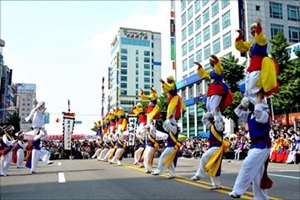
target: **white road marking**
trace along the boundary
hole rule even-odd
[[[58,162],[58,166],[61,166],[62,165],[61,162]]]
[[[300,170],[280,170],[278,171],[285,172],[300,172]]]
[[[64,173],[60,172],[59,174],[58,172],[58,182],[61,183],[65,183],[66,182],[65,178]]]
[[[287,178],[300,180],[300,178],[299,177],[289,176],[283,175],[275,174],[267,173],[269,174],[267,175],[280,177]]]

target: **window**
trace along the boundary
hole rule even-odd
[[[188,20],[190,20],[193,16],[193,6],[191,6],[188,10]]]
[[[186,100],[186,88],[182,89],[181,95],[183,100]]]
[[[184,59],[182,63],[182,70],[185,71],[187,70],[187,59]]]
[[[127,95],[127,90],[120,90],[120,95],[123,95],[121,96],[126,95]]]
[[[196,47],[200,46],[202,42],[202,34],[200,31],[195,37],[196,43]]]
[[[223,50],[224,50],[231,46],[231,33],[229,30],[229,32],[223,35]]]
[[[150,58],[148,57],[144,57],[144,62],[146,63],[150,63]]]
[[[203,7],[210,1],[208,0],[203,0]]]
[[[139,81],[139,77],[136,77],[136,83],[140,82]]]
[[[204,42],[210,39],[210,26],[206,27],[203,31],[203,40]]]
[[[185,27],[182,31],[182,41],[184,41],[187,37],[187,29]]]
[[[288,27],[289,37],[289,42],[296,42],[294,43],[300,42],[300,28],[298,27],[294,27],[290,26]]]
[[[212,23],[212,34],[213,36],[220,32],[219,19],[218,19]]]
[[[136,50],[136,55],[139,55],[139,50]]]
[[[121,69],[121,75],[127,75],[127,70],[125,69]]]
[[[194,65],[194,55],[191,55],[189,58],[189,68],[192,68]]]
[[[202,49],[200,49],[200,50],[196,52],[196,61],[200,63],[202,62]]]
[[[144,71],[144,76],[150,76],[150,71]]]
[[[125,62],[121,62],[121,68],[127,68],[127,63]]]
[[[199,10],[200,12],[201,7],[200,2],[200,0],[195,0],[194,8],[195,12],[195,15]]]
[[[150,65],[148,64],[144,64],[144,69],[148,69],[149,70],[150,69]]]
[[[127,81],[127,76],[121,76],[121,81]]]
[[[121,83],[121,88],[124,88],[122,89],[127,88],[127,83]]]
[[[211,9],[212,17],[217,15],[219,12],[219,1],[217,0],[212,4]]]
[[[204,59],[208,59],[210,56],[211,52],[210,48],[210,44],[208,44],[208,45],[204,47]]]
[[[230,9],[229,11],[222,15],[222,28],[224,29],[229,26],[230,26],[230,22],[231,24],[230,19]]]
[[[136,70],[136,75],[139,75],[139,70]]]
[[[287,5],[288,13],[288,20],[295,21],[300,21],[299,12],[299,6]]]
[[[137,62],[136,64],[136,68],[138,69],[139,68],[139,64]]]
[[[144,56],[150,56],[150,51],[144,51]]]
[[[123,55],[121,55],[121,60],[127,60],[127,56]]]
[[[187,53],[187,44],[186,43],[182,45],[182,56],[185,56]]]
[[[186,23],[186,13],[184,13],[183,15],[182,13],[181,20],[181,24],[183,27]]]
[[[195,18],[195,30],[198,30],[201,26],[201,15],[199,15],[199,16]]]
[[[148,77],[144,77],[144,82],[146,83],[150,83],[150,78]]]
[[[202,95],[202,81],[200,81],[200,82],[196,84],[196,96],[200,96],[201,93]]]
[[[222,9],[226,8],[230,3],[230,0],[222,0]]]
[[[270,5],[270,17],[273,18],[281,19],[283,18],[282,15],[282,4],[280,3],[270,2],[269,7]]]
[[[213,41],[213,54],[216,54],[220,52],[220,39],[218,38],[217,40]]]
[[[181,11],[185,9],[186,7],[186,0],[181,0]]]
[[[188,36],[192,35],[194,31],[194,26],[192,25],[194,25],[192,21],[188,26]]]
[[[194,91],[193,86],[194,85],[188,87],[188,97],[189,99],[194,97]]]
[[[209,9],[206,9],[203,13],[203,24],[207,23],[208,22],[210,18],[209,17]]]
[[[137,63],[139,61],[139,57],[137,55],[136,60]]]
[[[193,38],[188,41],[188,45],[189,47],[188,48],[190,49],[188,49],[190,53],[194,48],[194,38]]]
[[[122,47],[121,52],[121,54],[127,54],[127,49],[123,49]]]
[[[260,6],[256,5],[255,8],[256,6],[256,11],[260,11]]]
[[[145,90],[150,89],[150,85],[149,84],[145,84],[144,87]]]
[[[271,24],[271,37],[273,40],[274,36],[278,33],[276,32],[280,32],[284,33],[284,26],[282,25],[275,24]]]

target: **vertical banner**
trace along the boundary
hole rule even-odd
[[[135,115],[133,115],[129,114],[128,117],[128,131],[129,133],[128,146],[134,146],[135,144],[135,134],[137,126],[138,117]]]
[[[116,73],[116,83],[117,81],[116,88],[116,110],[118,110],[119,104],[119,69],[120,71],[119,66],[120,66],[119,59],[119,52],[117,52],[116,63],[117,68]]]
[[[102,100],[101,115],[103,121],[104,117],[104,109],[105,99],[104,84],[105,79],[106,78],[102,77]]]
[[[177,75],[176,72],[176,38],[175,40],[176,36],[175,17],[175,0],[170,0],[170,33],[170,47],[171,53],[172,69],[175,70],[175,79]]]
[[[71,150],[71,140],[74,127],[75,115],[74,113],[67,113],[63,112],[64,116],[63,117],[63,130],[64,146],[64,150]]]

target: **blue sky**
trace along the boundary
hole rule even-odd
[[[1,38],[7,43],[3,50],[4,64],[13,70],[13,83],[35,83],[37,87],[37,100],[46,102],[47,111],[50,115],[50,124],[58,117],[62,118],[61,112],[67,111],[67,100],[70,99],[72,112],[76,113],[76,120],[81,120],[85,125],[92,127],[94,121],[99,120],[101,115],[101,91],[102,79],[104,75],[107,83],[107,69],[109,65],[110,45],[119,27],[138,28],[162,32],[162,63],[163,67],[162,78],[168,77],[171,68],[169,40],[170,1],[62,1],[1,1]]]

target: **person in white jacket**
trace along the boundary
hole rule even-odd
[[[18,139],[17,144],[17,159],[16,164],[17,168],[23,168],[24,166],[24,159],[25,157],[24,158],[25,153],[24,155],[24,150],[28,145],[28,143],[26,142],[24,142],[24,132],[22,131],[19,132],[14,135],[16,135]]]
[[[44,123],[44,113],[46,109],[45,104],[45,102],[39,102],[36,106],[31,112],[30,115],[25,118],[25,121],[28,122],[32,119],[32,127],[34,130],[34,140],[40,139],[47,136],[47,131],[45,130]],[[41,135],[40,132],[40,131],[42,131]]]
[[[16,142],[15,138],[14,140],[12,133],[13,135],[14,128],[13,126],[9,126],[5,131],[5,133],[2,138],[4,144],[4,148],[10,148],[10,150],[5,154],[1,156],[1,170],[1,176],[7,176],[7,172],[11,164],[13,152],[12,150]]]

